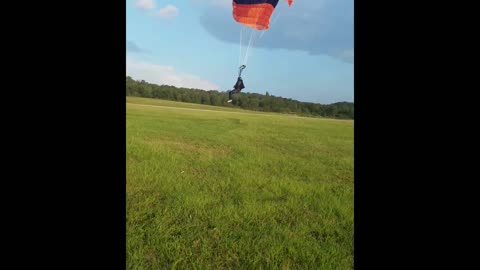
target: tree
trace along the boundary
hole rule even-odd
[[[135,81],[131,76],[126,76],[126,95],[179,101],[203,104],[210,104],[216,106],[220,106],[239,107],[245,109],[252,110],[299,114],[306,115],[354,119],[354,103],[350,102],[341,102],[325,105],[308,102],[302,102],[287,98],[279,97],[272,95],[267,91],[264,95],[256,93],[246,93],[244,92],[237,94],[232,103],[227,103],[228,92],[207,91],[196,89],[178,88],[174,86],[166,85],[157,85],[148,83],[143,80],[139,81]]]

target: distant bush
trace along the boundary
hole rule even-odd
[[[266,95],[254,93],[241,93],[237,94],[231,103],[227,103],[228,95],[227,91],[221,92],[213,90],[207,91],[198,89],[178,88],[174,86],[153,84],[143,81],[137,81],[128,76],[126,77],[126,96],[132,96],[171,100],[176,101],[228,107],[238,107],[244,109],[258,111],[285,113],[306,116],[317,116],[346,119],[354,119],[354,103],[350,102],[339,102],[325,105],[316,103],[302,102],[296,100],[273,96],[266,91]]]

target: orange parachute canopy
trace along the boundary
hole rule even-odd
[[[233,8],[233,17],[235,21],[242,24],[254,29],[259,30],[268,30],[270,23],[270,18],[279,0],[233,0],[232,4]],[[285,0],[290,7],[294,0]]]

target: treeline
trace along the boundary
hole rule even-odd
[[[232,103],[228,103],[228,92],[208,91],[196,89],[180,88],[174,86],[153,84],[143,81],[136,81],[127,75],[126,88],[126,95],[131,96],[171,100],[175,101],[229,107],[238,107],[243,109],[268,112],[273,112],[295,114],[305,116],[318,116],[335,118],[350,119],[354,119],[354,103],[350,102],[341,102],[325,105],[316,103],[302,102],[295,100],[270,95],[267,91],[265,95],[254,93],[239,93],[234,96]]]

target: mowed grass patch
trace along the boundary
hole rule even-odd
[[[127,104],[127,269],[353,269],[353,121],[327,121],[319,119],[266,114],[235,114],[148,107]]]
[[[221,111],[242,112],[246,112],[257,113],[254,111],[249,111],[232,107],[228,107],[208,105],[192,103],[183,102],[179,102],[168,100],[158,99],[154,99],[138,97],[133,97],[127,96],[127,103],[137,104],[150,105],[162,106],[173,107],[184,108],[195,109],[212,110]]]

